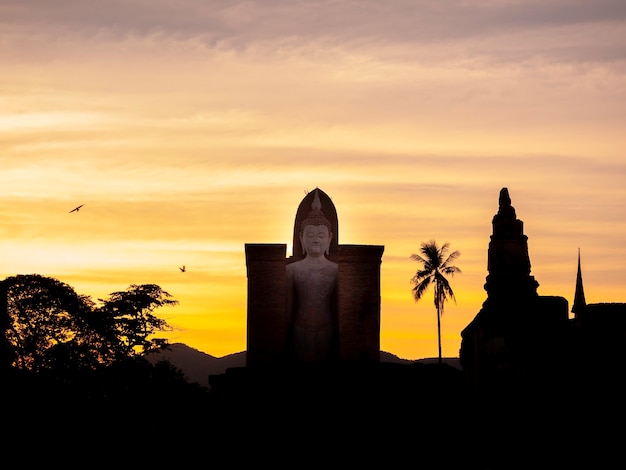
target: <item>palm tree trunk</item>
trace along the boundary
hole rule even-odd
[[[11,324],[11,320],[9,317],[7,301],[7,286],[6,281],[0,281],[0,371],[4,372],[10,369],[12,360],[11,357],[11,346],[7,338],[6,332]]]
[[[442,362],[442,355],[441,338],[441,334],[440,309],[441,308],[437,307],[437,321],[438,341],[438,363],[441,364]]]

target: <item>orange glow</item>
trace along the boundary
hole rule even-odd
[[[97,300],[132,284],[155,283],[180,302],[160,312],[174,328],[168,338],[220,357],[246,348],[246,243],[284,243],[290,256],[295,213],[304,193],[318,186],[332,198],[339,218],[338,243],[384,245],[381,273],[381,349],[408,359],[437,355],[436,315],[429,292],[418,304],[412,298],[410,280],[418,265],[409,258],[424,241],[448,242],[461,252],[460,275],[450,280],[458,300],[447,304],[442,323],[443,355],[458,356],[461,331],[476,315],[486,297],[487,251],[500,188],[507,187],[528,239],[530,259],[540,295],[559,295],[573,301],[577,256],[580,247],[587,302],[626,302],[626,210],[625,71],[615,51],[625,50],[624,20],[596,21],[565,10],[559,22],[541,21],[542,11],[556,19],[559,6],[541,3],[459,2],[444,13],[428,8],[341,4],[345,14],[339,18],[332,7],[322,7],[314,22],[298,3],[287,13],[265,2],[249,1],[233,10],[226,1],[208,11],[204,1],[190,0],[174,14],[151,2],[133,5],[133,12],[77,8],[71,15],[24,3],[3,15],[0,129],[0,276],[31,273],[52,276]],[[272,29],[246,20],[261,14],[272,19]]]

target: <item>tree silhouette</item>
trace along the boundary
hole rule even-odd
[[[119,446],[120,422],[140,426],[143,435],[151,436],[167,430],[198,429],[198,423],[208,422],[209,403],[209,389],[188,381],[183,372],[166,360],[153,364],[145,358],[144,352],[169,346],[166,339],[153,339],[158,332],[169,328],[166,322],[154,315],[154,309],[178,303],[155,284],[131,285],[126,291],[116,292],[96,304],[88,297],[77,294],[72,287],[56,279],[33,274],[13,276],[0,281],[0,372],[4,402],[10,404],[7,414],[12,436],[29,435],[28,446],[36,449],[39,437],[42,445],[58,444],[62,448],[72,442],[97,443],[98,447]],[[54,422],[54,433],[38,432],[49,427]],[[154,410],[166,410],[170,412],[155,417]]]
[[[14,368],[32,372],[49,372],[61,376],[66,376],[108,365],[118,361],[139,356],[146,352],[167,346],[167,340],[151,338],[157,331],[169,330],[169,324],[152,314],[155,308],[178,303],[168,294],[155,284],[131,285],[127,291],[113,293],[107,300],[98,299],[103,304],[98,306],[87,296],[77,294],[72,287],[54,278],[33,274],[12,276],[4,280],[3,284],[6,301],[3,309],[4,337],[5,345],[2,362]]]
[[[170,328],[166,321],[154,315],[153,312],[156,308],[168,305],[177,305],[177,301],[172,299],[170,294],[154,284],[145,284],[141,285],[132,285],[125,291],[111,293],[108,299],[99,299],[103,304],[94,311],[98,317],[98,331],[108,339],[107,344],[113,348],[110,352],[116,357],[126,358],[136,356],[160,349],[167,343],[163,339],[149,338],[157,331],[169,330]]]
[[[412,254],[411,258],[416,261],[422,263],[422,269],[419,269],[411,279],[411,283],[415,285],[412,290],[415,301],[419,301],[431,283],[434,285],[434,302],[437,313],[438,351],[438,362],[442,363],[441,334],[441,317],[443,313],[445,302],[450,298],[456,302],[453,291],[446,277],[448,275],[452,277],[457,273],[461,273],[460,269],[452,264],[460,255],[459,250],[449,253],[450,245],[446,242],[439,248],[435,240],[421,243],[420,254]]]
[[[6,295],[6,307],[8,319],[5,332],[5,337],[9,345],[9,361],[13,367],[34,372],[39,372],[52,369],[61,364],[65,367],[69,367],[71,363],[82,363],[86,361],[81,352],[82,333],[85,329],[86,316],[93,304],[87,297],[78,295],[70,286],[55,279],[37,275],[19,275],[7,278],[4,282]]]

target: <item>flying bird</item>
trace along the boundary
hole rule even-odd
[[[82,204],[69,211],[69,213],[76,212],[77,212],[81,209],[80,208],[84,206],[84,204]]]
[[[186,268],[184,264],[181,268],[180,266],[179,268],[181,272],[186,272]]]

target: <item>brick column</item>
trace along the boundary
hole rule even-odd
[[[380,268],[384,246],[372,245],[338,245],[338,271],[339,354],[341,362],[352,363],[378,362],[380,358]]]
[[[286,244],[245,244],[248,285],[247,294],[247,341],[246,366],[252,366],[273,364],[284,359],[286,348],[287,325],[286,320],[286,282],[285,277],[286,255]]]

